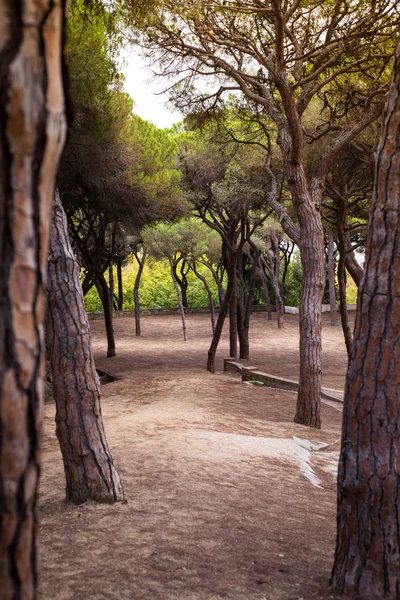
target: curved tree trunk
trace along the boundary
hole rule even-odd
[[[170,267],[171,275],[174,285],[178,300],[179,310],[181,315],[183,334],[184,341],[187,341],[187,331],[185,315],[184,308],[179,286],[177,281],[175,277],[175,273],[173,264],[170,259]]]
[[[1,0],[0,74],[0,388],[0,597],[4,600],[36,598],[37,574],[37,496],[41,450],[44,380],[44,341],[43,336],[48,243],[56,172],[65,137],[64,94],[62,79],[62,46],[65,3],[60,0],[36,2]]]
[[[295,160],[285,160],[285,169],[293,200],[300,223],[300,236],[299,245],[303,270],[299,317],[300,341],[300,354],[299,387],[296,412],[294,421],[300,424],[320,428],[321,424],[320,408],[321,402],[321,343],[322,321],[322,301],[325,282],[324,233],[319,209],[322,190],[320,181],[313,181],[312,198],[302,163]],[[290,142],[285,144],[284,149],[291,146]]]
[[[98,293],[103,305],[105,325],[107,338],[107,356],[108,358],[116,356],[116,350],[113,323],[113,309],[109,289],[104,274],[101,274],[95,283]]]
[[[334,256],[334,240],[332,235],[329,235],[328,242],[328,260],[327,265],[329,284],[330,315],[330,326],[336,326],[336,298],[335,279]]]
[[[400,43],[396,52],[394,72],[395,76],[389,95],[383,132],[377,154],[374,190],[369,223],[365,271],[360,287],[354,340],[346,382],[342,443],[339,466],[338,488],[337,542],[331,584],[335,591],[363,598],[384,598],[398,600],[400,587],[399,467],[400,405],[399,325],[400,319],[399,291],[400,287],[400,96]]]
[[[348,250],[346,256],[346,267],[348,271],[358,288],[360,286],[360,282],[363,274],[363,269],[358,263],[354,255],[354,251]],[[347,241],[347,248],[349,248],[349,241]]]
[[[84,304],[84,300],[79,278],[79,269],[71,248],[68,236],[67,221],[57,192],[54,205],[53,227],[51,232],[48,267],[48,299],[46,323],[46,336],[52,375],[53,394],[56,404],[56,431],[62,453],[66,478],[66,498],[77,505],[90,499],[98,502],[111,503],[124,500],[124,496],[121,483],[108,447],[103,426],[100,407],[100,384],[96,371],[91,346],[91,335]]]
[[[134,254],[138,264],[138,271],[135,279],[134,288],[134,293],[135,327],[135,335],[140,337],[141,333],[141,314],[139,294],[139,289],[144,266],[147,254],[147,253],[144,249],[142,257],[140,260],[139,254],[136,251]]]

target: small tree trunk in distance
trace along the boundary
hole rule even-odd
[[[116,352],[115,339],[113,325],[113,310],[108,286],[104,274],[101,274],[95,284],[103,305],[105,324],[107,339],[107,358],[116,356]]]
[[[178,300],[180,313],[181,315],[184,341],[187,341],[187,331],[185,315],[184,308],[181,295],[179,286],[177,281],[175,277],[174,270],[173,262],[170,260],[170,267],[171,275],[174,285]]]
[[[135,279],[134,288],[134,296],[135,318],[135,335],[140,337],[141,333],[141,315],[139,294],[139,290],[141,278],[147,254],[146,250],[143,250],[142,259],[136,251],[134,255],[138,264],[138,271]]]
[[[255,290],[257,266],[259,261],[259,251],[256,251],[255,256],[253,256],[251,273],[250,276],[249,288],[246,295],[246,303],[244,307],[240,298],[238,298],[238,327],[240,351],[240,358],[246,360],[250,358],[250,353],[249,334],[252,303]]]
[[[114,293],[115,287],[113,269],[113,263],[112,261],[108,268],[109,274],[109,285],[110,301],[113,309],[114,305]]]
[[[400,59],[400,43],[395,54],[394,79],[389,93],[383,130],[377,153],[374,188],[369,223],[365,270],[359,290],[354,341],[347,374],[343,420],[343,432],[338,477],[337,542],[331,582],[334,591],[368,599],[399,599],[400,582],[399,471],[400,401],[399,329],[400,315],[399,291],[400,287]]]
[[[224,299],[219,313],[215,330],[208,354],[207,365],[207,371],[214,373],[215,371],[215,359],[216,353],[221,336],[224,323],[230,307],[232,296],[233,286],[235,282],[229,271],[228,276],[228,284],[224,295]],[[230,265],[230,271],[235,271],[236,268],[234,260],[232,265]]]
[[[43,331],[45,316],[45,296],[48,246],[55,177],[64,142],[66,129],[61,60],[65,3],[60,0],[31,3],[0,0],[0,91],[0,375],[0,595],[2,600],[32,600],[37,597],[37,496],[41,450],[45,364]]]
[[[118,296],[118,303],[117,307],[118,311],[122,311],[123,309],[124,295],[123,288],[122,267],[122,260],[117,261],[117,274]]]
[[[336,304],[335,276],[334,261],[334,240],[332,235],[329,235],[328,240],[328,261],[327,265],[329,282],[329,288],[330,310],[330,326],[336,326],[336,313],[337,309]]]
[[[347,212],[343,201],[339,201],[337,224],[339,251],[338,270],[339,295],[340,301],[340,310],[342,327],[347,351],[349,358],[350,356],[353,340],[353,335],[349,324],[347,306],[346,287],[346,272],[345,265],[347,253],[347,239],[345,231]]]
[[[354,281],[358,289],[363,273],[363,268],[359,264],[356,259],[353,251],[349,250],[350,246],[350,242],[348,238],[348,233],[347,236],[347,246],[346,263],[346,267],[350,275]]]
[[[50,240],[48,270],[48,299],[46,325],[46,335],[49,359],[51,365],[53,394],[56,404],[56,431],[63,458],[66,481],[66,496],[68,501],[78,504],[90,499],[98,502],[111,503],[124,500],[123,489],[110,452],[107,443],[103,426],[100,407],[100,384],[96,371],[91,346],[91,335],[84,304],[84,300],[79,278],[79,269],[69,242],[67,222],[57,191],[55,198],[53,224]]]
[[[205,260],[201,260],[201,263],[207,267],[210,271],[213,277],[218,289],[219,301],[221,307],[223,303],[225,295],[225,291],[223,287],[222,282],[218,275],[218,274],[213,267],[212,264]]]
[[[232,280],[232,284],[231,301],[229,309],[229,333],[230,353],[230,357],[237,359],[238,355],[238,347],[237,314],[238,290],[237,286],[236,261],[235,261],[234,267],[230,269]],[[231,256],[230,261],[234,260]]]
[[[267,312],[267,316],[268,320],[272,320],[272,315],[270,298],[268,288],[267,282],[267,278],[264,271],[261,265],[258,269],[258,273],[260,277],[262,283],[265,301]],[[259,260],[260,261],[261,259],[261,255]]]
[[[212,333],[215,334],[215,308],[214,301],[211,290],[208,283],[206,278],[197,271],[195,259],[192,262],[192,269],[195,274],[203,284],[205,288],[207,293],[210,310],[211,319]]]

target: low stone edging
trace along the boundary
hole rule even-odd
[[[260,371],[258,367],[246,366],[232,358],[224,358],[224,372],[229,372],[240,373],[242,383],[245,382],[255,381],[264,386],[293,391],[297,391],[299,386],[298,382],[279,377]],[[323,388],[321,392],[321,396],[326,399],[334,402],[343,403],[343,399],[338,396],[343,394],[340,391],[327,388]]]

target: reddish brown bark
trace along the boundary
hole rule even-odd
[[[360,287],[354,339],[346,383],[342,445],[339,464],[338,491],[337,543],[331,583],[334,590],[364,598],[383,598],[398,599],[400,594],[400,540],[399,507],[400,479],[399,475],[400,413],[400,350],[399,335],[400,313],[400,82],[400,43],[396,53],[393,83],[389,94],[383,131],[377,154],[374,190],[370,216],[364,278]]]
[[[56,404],[56,430],[63,458],[66,481],[66,499],[78,505],[90,499],[100,502],[111,503],[124,500],[122,486],[107,444],[100,410],[100,384],[96,371],[91,346],[91,335],[84,304],[84,299],[79,278],[79,269],[69,242],[67,221],[57,192],[54,205],[53,223],[50,240],[48,268],[48,301],[46,323],[46,334],[49,358],[52,374],[53,394]]]
[[[51,210],[56,172],[65,137],[64,96],[62,77],[62,44],[65,3],[60,0],[36,2],[7,0],[0,0],[0,595],[3,600],[19,599],[30,600],[36,597],[37,571],[37,492],[40,467],[44,381],[44,338],[46,267]]]

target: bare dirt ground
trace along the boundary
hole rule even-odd
[[[220,346],[216,375],[206,373],[205,362],[211,337],[208,315],[188,316],[188,341],[183,343],[179,316],[142,318],[143,337],[135,339],[133,319],[115,320],[118,357],[106,360],[103,324],[95,321],[92,327],[98,367],[118,378],[103,387],[102,409],[108,441],[123,481],[128,504],[105,506],[88,503],[77,507],[65,504],[62,461],[54,432],[54,406],[46,405],[45,438],[40,503],[41,519],[41,600],[133,599],[138,600],[215,600],[221,598],[236,600],[312,600],[331,598],[328,586],[335,541],[335,474],[338,443],[324,451],[308,451],[306,441],[334,443],[340,437],[341,408],[323,405],[323,430],[317,431],[293,424],[296,394],[242,383],[237,376],[222,374],[222,358],[227,355],[227,339]],[[298,379],[298,317],[286,315],[286,330],[277,331],[275,321],[267,322],[264,314],[254,314],[251,331],[252,364],[272,374]],[[324,315],[323,344],[323,386],[343,389],[346,368],[346,354],[340,326],[328,327],[328,315]]]

